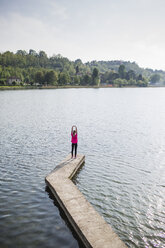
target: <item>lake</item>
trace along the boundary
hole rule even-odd
[[[85,164],[74,179],[76,185],[89,201],[111,226],[128,247],[165,247],[165,88],[117,88],[103,89],[71,89],[0,91],[0,232],[0,247],[54,247],[71,248],[83,247],[71,228],[45,184],[45,176],[51,172],[71,151],[71,140],[70,131],[73,124],[78,126],[78,153],[84,154],[86,158]]]

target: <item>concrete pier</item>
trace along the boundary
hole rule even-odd
[[[85,199],[84,195],[80,192],[76,186],[71,180],[77,171],[84,162],[86,157],[83,155],[78,155],[76,159],[71,159],[70,153],[55,169],[53,172],[48,175],[45,179],[47,184],[51,190],[55,197],[58,202],[65,213],[69,221],[80,238],[86,247],[99,248],[126,248],[126,246],[112,229],[99,214],[89,202]]]

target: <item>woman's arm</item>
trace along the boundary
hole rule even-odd
[[[71,131],[71,133],[73,133],[73,129],[75,126],[75,130],[77,134],[77,127],[74,125],[73,124]]]

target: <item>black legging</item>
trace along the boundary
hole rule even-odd
[[[72,143],[72,153],[71,151],[72,155],[73,158],[73,152],[75,148],[75,158],[77,154],[77,143],[73,144],[75,143]]]

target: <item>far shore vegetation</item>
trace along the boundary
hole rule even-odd
[[[0,54],[0,89],[22,89],[45,88],[58,88],[81,87],[144,87],[158,85],[165,86],[165,71],[140,68],[135,62],[123,61],[115,60],[117,61],[95,61],[84,63],[79,59],[71,61],[67,58],[60,55],[53,55],[52,57],[48,57],[44,51],[37,52],[31,49],[29,51],[19,50],[15,53],[8,51]]]

